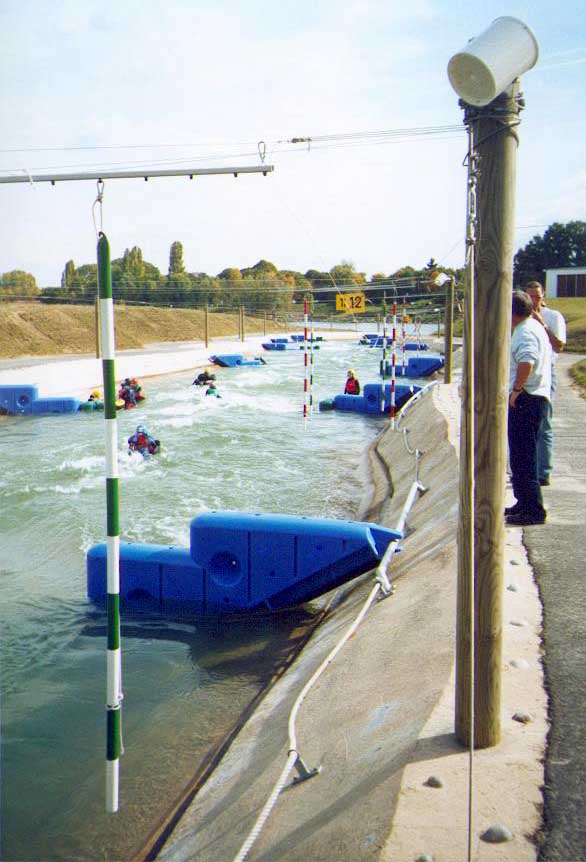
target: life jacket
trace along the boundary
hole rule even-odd
[[[128,441],[130,448],[140,451],[144,449],[148,449],[150,441],[148,437],[143,433],[135,433]]]
[[[348,378],[346,382],[345,390],[345,394],[355,395],[359,394],[359,386],[358,381],[354,378]]]

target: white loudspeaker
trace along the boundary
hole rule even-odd
[[[530,28],[521,21],[513,17],[504,16],[498,18],[479,36],[473,39],[459,52],[450,59],[448,66],[448,75],[451,85],[459,96],[467,103],[476,106],[484,106],[491,102],[511,84],[513,80],[535,65],[538,58],[538,43]]]

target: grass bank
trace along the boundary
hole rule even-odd
[[[0,358],[19,358],[29,356],[47,356],[95,353],[95,312],[93,306],[53,305],[13,302],[1,302],[0,307]],[[188,309],[142,308],[127,306],[115,306],[115,336],[117,350],[145,348],[149,344],[164,342],[203,341],[205,337],[205,314],[203,310]],[[238,314],[223,314],[209,313],[208,318],[208,338],[233,337],[239,334]],[[245,317],[244,332],[262,334],[264,325],[262,318]],[[271,331],[282,330],[283,326],[271,320],[266,323]]]

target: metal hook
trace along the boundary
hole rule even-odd
[[[98,178],[97,183],[97,196],[92,207],[92,217],[97,237],[103,232],[103,211],[102,207],[104,192],[104,181]],[[99,204],[100,218],[100,225],[99,232],[96,224],[95,211],[96,204]]]
[[[266,145],[265,141],[262,140],[258,142],[258,148],[259,156],[261,161],[264,165],[266,154]]]

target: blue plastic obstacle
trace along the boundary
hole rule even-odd
[[[7,415],[34,415],[57,414],[68,414],[78,412],[80,405],[80,401],[73,398],[64,397],[39,399],[37,387],[28,385],[16,386],[1,385],[0,390],[0,414]]]
[[[304,603],[376,567],[391,541],[402,539],[402,533],[371,523],[300,517],[277,514],[255,514],[232,511],[213,511],[196,516],[190,524],[190,548],[120,543],[120,597],[124,604],[139,608],[219,614],[266,609],[279,609]],[[106,544],[92,546],[87,555],[87,589],[89,600],[105,604],[107,597]]]
[[[331,400],[320,402],[319,409],[325,411],[333,409],[337,410],[384,416],[389,414],[391,402],[391,384],[371,383],[365,385],[361,395],[336,395],[333,400],[333,405]],[[396,383],[395,390],[395,405],[398,410],[410,397],[422,388],[415,385]]]
[[[299,343],[306,341],[304,334],[292,334],[290,337],[291,341]],[[321,342],[324,340],[323,336],[315,336],[314,334],[313,339],[310,335],[307,339],[308,342]]]
[[[403,365],[396,365],[395,372],[397,377],[405,377],[413,379],[426,377],[439,370],[444,366],[445,362],[444,358],[440,356],[410,356],[403,370]],[[387,377],[391,377],[391,362],[384,362],[384,370],[382,361],[380,371],[382,376]]]
[[[264,364],[261,359],[255,358],[247,358],[241,354],[222,354],[210,356],[210,361],[217,365],[224,367],[255,366],[259,366]]]
[[[383,336],[375,334],[367,333],[360,339],[359,343],[374,348],[381,348],[385,346]],[[412,342],[406,342],[405,345],[400,344],[397,345],[397,349],[402,350],[403,348],[408,351],[425,351],[429,349],[428,345],[424,343]],[[391,338],[387,336],[387,342],[386,346],[390,349],[391,345]]]

